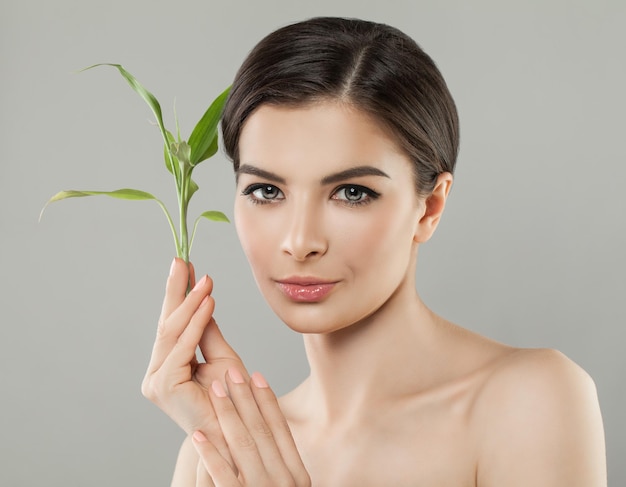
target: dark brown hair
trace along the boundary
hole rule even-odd
[[[257,44],[244,61],[235,78],[222,116],[222,131],[225,150],[237,170],[239,166],[239,137],[247,119],[261,104],[299,106],[322,100],[338,100],[349,104],[374,117],[395,136],[397,142],[413,162],[417,191],[420,196],[431,194],[438,175],[444,172],[453,172],[458,152],[459,130],[456,107],[443,78],[432,59],[409,37],[397,29],[383,24],[354,19],[324,17],[311,19],[283,27],[268,35]]]

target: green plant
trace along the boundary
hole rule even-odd
[[[175,241],[177,256],[188,262],[198,223],[203,218],[215,221],[229,222],[228,218],[220,211],[206,211],[197,217],[194,223],[191,239],[189,239],[188,230],[187,213],[190,200],[198,189],[198,185],[191,178],[193,170],[198,164],[214,155],[218,149],[218,125],[229,88],[220,94],[212,103],[196,125],[187,141],[181,139],[178,121],[176,117],[176,137],[165,128],[160,105],[154,95],[147,90],[127,71],[120,64],[97,64],[84,69],[83,71],[100,66],[111,66],[116,68],[132,88],[149,105],[156,119],[164,144],[164,156],[166,168],[174,176],[177,194],[179,215],[179,233],[178,235],[171,216],[163,202],[151,194],[140,190],[124,188],[112,191],[89,191],[67,190],[59,192],[50,198],[40,213],[40,219],[49,203],[69,198],[104,195],[119,199],[134,200],[154,200],[164,211]]]

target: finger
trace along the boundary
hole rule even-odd
[[[170,315],[183,301],[185,297],[187,287],[187,283],[189,275],[187,267],[182,259],[178,258],[174,258],[170,268],[170,272],[166,284],[165,296],[163,302],[159,320],[159,324],[163,324]]]
[[[242,421],[235,406],[226,393],[221,381],[216,380],[212,384],[209,394],[221,429],[233,460],[243,480],[244,485],[252,485],[265,477],[266,471],[254,438]],[[209,470],[214,480],[219,485],[216,478],[211,470]]]
[[[275,479],[281,478],[286,479],[291,477],[290,472],[283,459],[271,427],[266,422],[257,404],[249,385],[245,381],[241,372],[236,367],[231,367],[228,371],[226,381],[230,397],[241,420],[252,437],[270,478]]]
[[[198,308],[189,321],[187,326],[183,329],[180,335],[176,338],[173,346],[169,346],[169,341],[164,338],[155,342],[155,352],[152,354],[158,356],[164,355],[161,365],[157,368],[170,371],[180,370],[181,367],[185,368],[193,363],[196,357],[196,349],[206,327],[209,323],[213,312],[215,303],[212,297],[207,295],[200,304]],[[192,377],[185,377],[189,381]],[[175,337],[167,337],[173,340]],[[191,369],[188,374],[191,375]]]
[[[251,376],[251,382],[250,387],[256,403],[265,422],[271,430],[276,444],[282,458],[297,485],[309,485],[310,479],[297,448],[296,444],[288,424],[281,410],[277,399],[264,377],[260,373],[256,372]]]
[[[211,315],[213,310],[214,301],[210,298],[204,301],[212,290],[212,282],[210,278],[205,275],[184,300],[170,315],[165,321],[159,323],[159,330],[154,345],[150,362],[148,368],[148,375],[159,369],[188,326],[195,315],[200,309],[202,304],[211,303]],[[210,319],[210,314],[204,324],[206,326]]]
[[[196,430],[192,437],[194,445],[201,461],[215,487],[241,487],[242,484],[239,481],[236,473],[227,461],[223,458],[215,447],[206,437],[202,432]]]
[[[181,258],[175,258],[170,269],[170,273],[166,283],[166,291],[162,306],[161,314],[159,320],[159,324],[163,324],[171,315],[184,301],[189,289],[195,287],[195,269],[191,263],[186,264]]]

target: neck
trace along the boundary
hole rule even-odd
[[[305,346],[311,370],[310,376],[301,387],[311,409],[305,413],[310,417],[317,417],[317,424],[347,424],[366,419],[367,412],[410,391],[417,391],[428,386],[432,378],[428,373],[428,365],[433,362],[427,351],[433,349],[434,331],[437,318],[422,302],[416,292],[412,280],[408,281],[373,315],[347,328],[334,333],[305,335]]]

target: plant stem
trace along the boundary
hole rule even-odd
[[[187,264],[189,261],[189,245],[187,219],[187,213],[189,201],[188,194],[188,182],[190,178],[190,172],[187,168],[183,168],[182,171],[178,198],[179,196],[179,227],[180,237],[179,241],[180,247],[179,251],[180,253],[179,257],[183,259]]]

